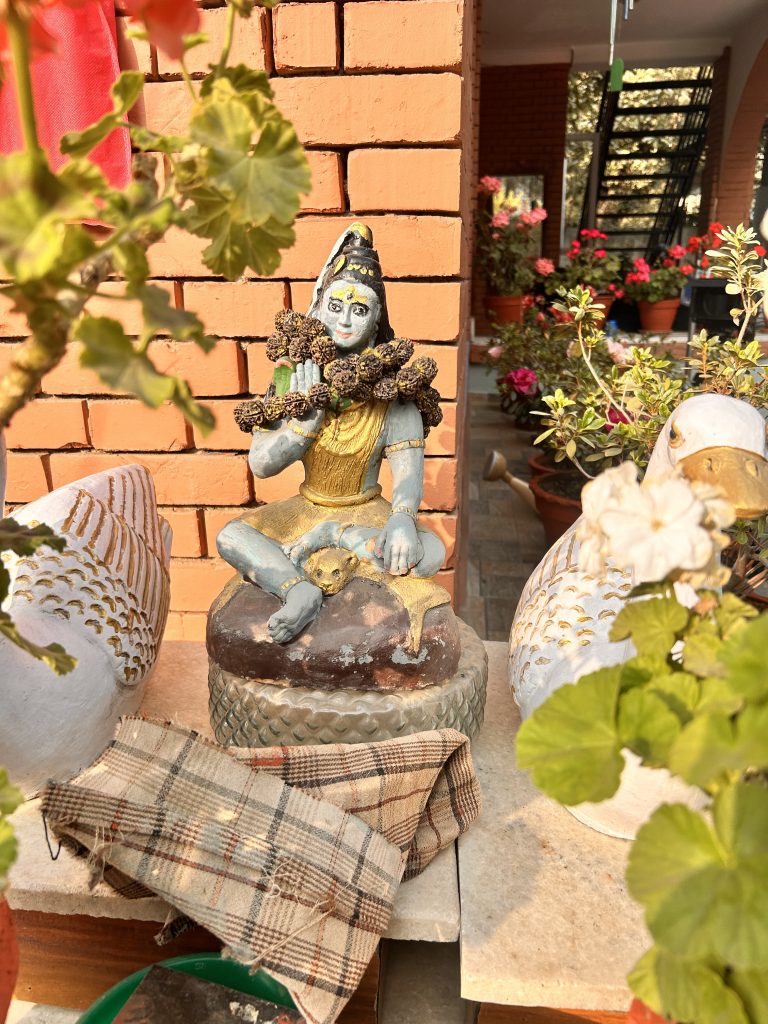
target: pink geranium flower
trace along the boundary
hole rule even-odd
[[[503,352],[502,346],[498,345],[490,346],[487,353],[492,360],[497,361],[501,356]]]
[[[534,371],[526,367],[522,367],[506,374],[504,378],[504,383],[521,395],[532,395],[537,392],[538,378]]]
[[[683,258],[686,254],[686,250],[681,244],[677,244],[669,248],[668,252],[669,256],[677,260]]]
[[[595,249],[594,252],[594,257],[601,259],[607,257],[607,251],[604,249]]]
[[[480,179],[478,189],[482,192],[489,194],[496,194],[502,190],[502,183],[499,178],[490,176],[485,176]]]
[[[503,210],[496,212],[491,219],[491,225],[496,228],[504,228],[509,226],[510,220],[509,213]]]
[[[555,269],[553,261],[547,258],[539,258],[534,263],[534,268],[539,275],[547,276],[553,273]]]

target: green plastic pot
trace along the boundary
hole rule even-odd
[[[217,952],[208,954],[186,955],[163,961],[158,965],[185,973],[288,1008],[295,1009],[295,1005],[285,987],[261,970],[250,975],[248,967],[229,959],[224,959]],[[117,983],[88,1008],[78,1020],[78,1024],[112,1024],[115,1018],[153,965],[149,965]]]

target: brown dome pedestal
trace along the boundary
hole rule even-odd
[[[366,579],[352,579],[339,594],[327,596],[316,619],[289,645],[274,644],[267,631],[267,620],[280,606],[278,599],[236,576],[229,582],[210,609],[207,632],[211,722],[219,743],[242,746],[334,742],[364,742],[449,726],[472,736],[482,722],[487,672],[485,649],[473,631],[455,616],[449,604],[431,608],[425,613],[417,651],[410,648],[412,621],[407,610],[388,587]]]

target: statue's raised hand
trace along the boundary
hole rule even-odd
[[[385,569],[392,575],[405,575],[419,563],[423,556],[424,552],[414,520],[411,516],[405,513],[393,513],[378,537],[374,549],[375,555],[383,561]]]

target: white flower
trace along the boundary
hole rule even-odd
[[[715,527],[722,529],[732,525],[736,517],[734,508],[726,498],[721,490],[716,486],[699,481],[693,481],[691,486],[697,498],[702,501],[706,508],[708,518]]]
[[[600,524],[607,537],[608,553],[614,561],[633,570],[637,582],[661,580],[676,569],[701,569],[711,560],[714,548],[713,540],[701,524],[707,512],[704,503],[697,498],[688,482],[679,476],[657,478],[638,488],[621,507],[608,507],[601,517]]]
[[[587,484],[581,492],[583,514],[577,526],[576,536],[580,543],[578,559],[580,568],[586,573],[595,576],[599,575],[606,567],[606,561],[608,554],[608,539],[602,527],[602,517],[607,510],[623,507],[627,502],[627,493],[633,490],[639,491],[637,480],[637,468],[633,462],[625,462],[616,467],[609,469]]]

